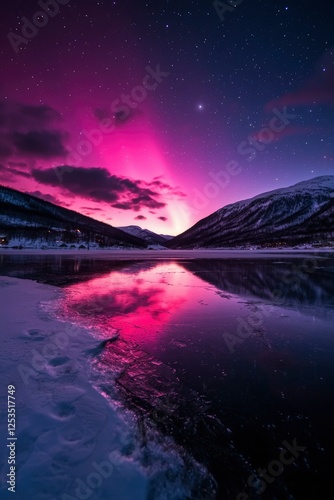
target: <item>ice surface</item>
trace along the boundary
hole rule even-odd
[[[138,500],[152,498],[186,498],[201,480],[200,475],[206,473],[195,463],[189,467],[172,441],[153,434],[146,447],[141,445],[134,415],[119,404],[106,398],[96,390],[90,380],[90,366],[88,353],[97,348],[98,342],[83,328],[51,318],[47,306],[62,293],[52,286],[38,284],[32,281],[0,277],[2,332],[2,346],[0,363],[1,389],[12,383],[16,388],[17,420],[17,488],[16,498],[20,500],[67,500],[75,498],[104,499],[112,498]],[[11,498],[6,481],[8,470],[6,448],[1,446],[1,499]],[[1,440],[5,441],[7,434],[4,415],[5,393],[2,389],[1,403],[2,412],[0,428]]]

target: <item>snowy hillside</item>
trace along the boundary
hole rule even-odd
[[[159,235],[147,229],[143,229],[139,226],[133,225],[128,226],[119,227],[119,229],[127,233],[140,238],[147,242],[148,244],[153,245],[158,245],[165,246],[166,240],[173,238],[167,236]]]
[[[159,236],[160,236],[166,241],[168,241],[174,238],[175,237],[171,235],[159,234]]]
[[[166,244],[171,248],[222,247],[258,245],[268,247],[313,243],[317,244],[323,241],[332,242],[334,234],[334,176],[323,176],[299,183],[293,186],[276,190],[258,195],[253,198],[234,203],[226,206],[200,221],[188,230]]]
[[[82,245],[86,247],[124,247],[147,248],[147,243],[138,237],[130,235],[109,225],[78,213],[58,206],[33,196],[8,188],[0,186],[0,233],[2,246],[27,246],[35,248],[40,246],[55,247],[78,247]]]

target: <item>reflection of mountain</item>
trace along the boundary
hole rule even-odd
[[[306,307],[315,306],[323,308],[334,308],[334,260],[323,262],[318,257],[316,272],[306,272],[307,267],[312,270],[311,260],[305,261],[298,259],[290,259],[286,261],[264,260],[247,261],[239,260],[235,261],[219,260],[192,260],[180,263],[183,267],[205,281],[226,292],[247,297],[255,297],[289,307]]]
[[[118,261],[113,261],[106,259],[97,259],[89,257],[81,257],[61,255],[2,255],[0,257],[0,275],[36,280],[40,282],[62,287],[72,284],[88,281],[93,277],[106,275],[112,271],[117,271],[125,273],[130,273],[137,272],[134,270],[146,269],[152,266],[151,262],[129,261],[124,260]]]
[[[290,307],[307,306],[334,307],[334,263],[333,259],[325,261],[317,257],[317,268],[314,273],[305,271],[308,265],[312,270],[312,261],[299,259],[287,258],[283,261],[282,256],[278,262],[276,257],[272,259],[240,260],[199,260],[177,261],[178,265],[221,290],[230,293],[247,297],[256,297],[266,301],[275,302],[275,295],[282,297],[281,304]],[[154,274],[157,266],[163,262],[135,261],[113,261],[101,259],[45,255],[34,256],[18,255],[0,255],[0,274],[14,277],[30,279],[62,287],[86,282],[98,277],[102,278],[114,273],[123,275],[124,289],[131,289],[134,293],[133,282],[134,276],[150,271]],[[126,309],[126,304],[122,304],[120,295],[117,299],[117,307],[121,310]],[[144,293],[142,288],[139,293]],[[97,294],[101,296],[101,290]]]

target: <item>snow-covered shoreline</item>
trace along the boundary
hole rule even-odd
[[[55,319],[50,314],[52,303],[62,292],[52,286],[15,278],[0,277],[0,300],[2,311],[2,346],[0,363],[1,399],[0,439],[1,443],[0,495],[2,499],[11,498],[7,482],[9,467],[7,460],[7,385],[15,385],[16,409],[16,499],[57,500],[123,498],[143,500],[153,493],[155,498],[165,498],[170,487],[181,496],[189,494],[184,479],[187,475],[184,462],[176,449],[161,436],[151,442],[149,450],[139,447],[135,416],[116,401],[105,398],[94,386],[89,375],[91,371],[88,353],[99,349],[100,341],[81,327]],[[146,454],[146,465],[143,465],[142,454]],[[152,459],[147,463],[148,455]]]
[[[39,303],[56,299],[59,291],[48,285],[43,285],[27,280],[2,277],[0,283],[2,309],[2,351],[1,358],[2,401],[6,398],[5,390],[9,384],[15,385],[17,419],[16,424],[17,450],[16,465],[16,498],[53,499],[81,498],[86,494],[91,498],[107,498],[107,492],[114,491],[118,497],[135,494],[135,498],[146,499],[147,481],[138,463],[116,465],[118,454],[123,445],[123,440],[129,431],[125,422],[90,383],[86,375],[89,368],[84,352],[96,346],[96,341],[84,329],[51,318],[40,308]],[[10,498],[6,476],[8,469],[7,459],[4,455],[4,466],[1,471],[1,499]],[[6,420],[2,417],[0,431],[2,443],[7,437]],[[93,488],[95,478],[96,484],[102,483],[99,488]],[[3,445],[0,453],[6,455]],[[110,457],[116,460],[111,464]]]

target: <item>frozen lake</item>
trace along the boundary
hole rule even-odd
[[[48,313],[62,320],[74,322],[90,331],[98,346],[86,354],[93,368],[92,382],[106,399],[114,400],[135,414],[141,442],[149,441],[151,429],[170,438],[215,477],[217,489],[209,480],[203,491],[193,492],[191,498],[215,498],[245,500],[249,498],[296,499],[322,497],[322,489],[329,483],[332,467],[334,412],[332,401],[334,378],[334,254],[247,252],[147,252],[76,254],[3,253],[0,257],[0,275],[33,280],[59,287],[62,292]],[[172,491],[166,491],[166,498],[174,499]]]

